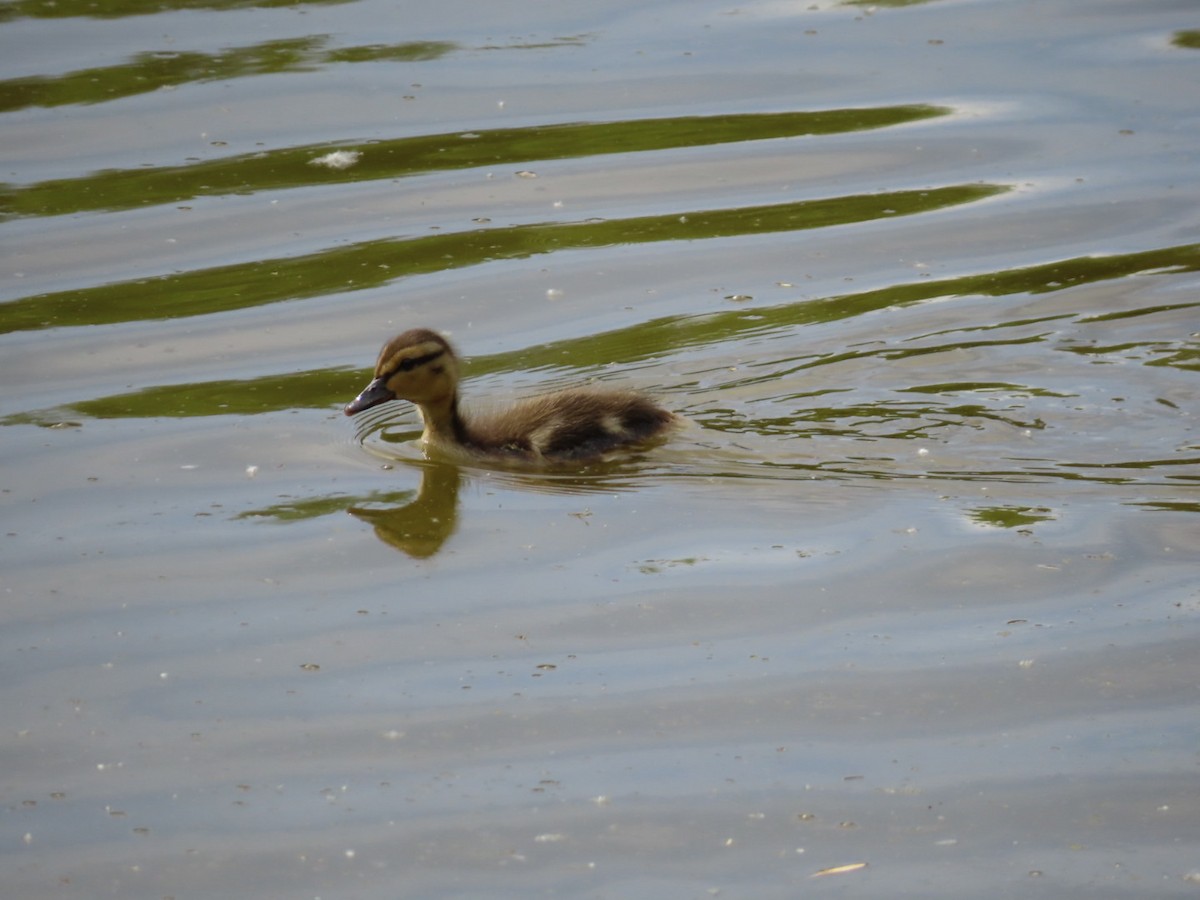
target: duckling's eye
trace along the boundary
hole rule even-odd
[[[441,349],[436,350],[423,356],[411,356],[405,357],[396,362],[391,372],[393,374],[400,372],[409,372],[419,366],[425,365],[443,355],[445,351]]]

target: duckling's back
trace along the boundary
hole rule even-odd
[[[566,462],[602,457],[611,451],[650,441],[677,426],[678,417],[642,394],[630,391],[604,391],[572,390],[540,396],[524,401],[496,416],[471,422],[473,437],[482,449],[492,448],[503,455],[535,461]]]

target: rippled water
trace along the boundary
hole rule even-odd
[[[1173,0],[667,3],[49,3],[12,1],[0,7],[0,501],[3,505],[3,883],[16,897],[1098,897],[1194,896],[1200,883],[1200,567],[1200,438],[1196,426],[1200,317],[1196,9]],[[384,338],[418,324],[447,331],[467,358],[466,400],[479,406],[582,381],[650,389],[689,422],[667,445],[579,472],[498,472],[424,459],[416,414],[402,403],[344,419]]]

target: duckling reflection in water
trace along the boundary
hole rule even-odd
[[[614,451],[633,448],[665,435],[680,424],[680,418],[637,391],[572,389],[527,399],[488,417],[464,417],[459,411],[458,360],[448,341],[428,329],[411,329],[387,341],[379,354],[372,381],[344,410],[349,416],[395,399],[409,400],[419,408],[424,424],[423,442],[432,450],[449,457],[467,461],[489,461],[538,467],[600,460]]]
[[[438,553],[457,528],[458,518],[458,499],[461,479],[459,468],[452,463],[420,463],[422,477],[418,495],[408,503],[380,508],[350,506],[347,511],[353,516],[372,525],[379,540],[417,559],[427,559]]]

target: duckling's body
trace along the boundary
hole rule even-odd
[[[349,416],[393,399],[406,399],[419,407],[424,423],[424,443],[444,455],[538,466],[595,460],[613,451],[645,443],[666,433],[679,424],[679,418],[644,395],[633,391],[580,389],[562,391],[521,401],[491,416],[464,418],[458,406],[458,360],[451,345],[434,331],[413,328],[389,340],[380,351],[372,382],[344,410]]]

